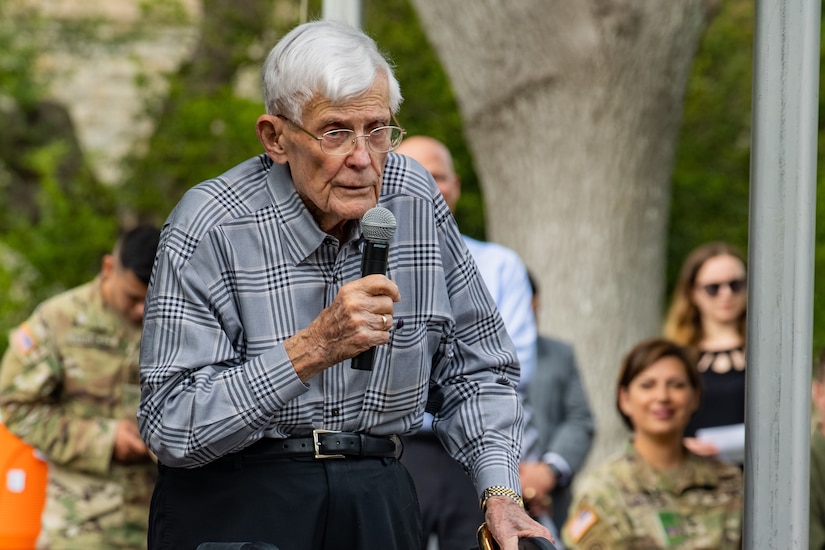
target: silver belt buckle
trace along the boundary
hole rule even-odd
[[[334,430],[314,429],[312,432],[313,443],[314,449],[314,458],[318,459],[337,458],[345,458],[345,456],[341,454],[325,454],[321,453],[319,436],[320,434],[335,433],[340,433],[340,430]]]

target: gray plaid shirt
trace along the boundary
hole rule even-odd
[[[321,231],[295,191],[288,168],[261,154],[190,190],[172,212],[164,228],[147,299],[141,353],[142,397],[138,417],[143,437],[164,465],[193,468],[245,447],[263,437],[279,438],[308,434],[313,428],[381,434],[407,434],[419,428],[425,408],[436,414],[435,429],[449,452],[471,471],[479,489],[500,484],[520,490],[517,467],[523,415],[515,389],[519,373],[514,347],[451,215],[427,171],[404,156],[388,154],[379,203],[394,213],[398,226],[390,244],[388,275],[400,288],[401,302],[394,304],[395,326],[389,344],[377,348],[372,372],[353,370],[348,359],[303,383],[296,375],[282,342],[306,326],[332,301],[343,284],[361,277],[361,241],[359,224],[343,244]]]

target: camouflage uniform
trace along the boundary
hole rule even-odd
[[[630,444],[625,453],[606,462],[579,481],[569,516],[562,533],[564,544],[570,549],[592,550],[629,549],[660,549],[665,548],[726,550],[740,548],[743,498],[743,484],[741,470],[736,466],[691,454],[676,471],[657,471],[640,457]]]
[[[139,382],[138,352],[141,330],[104,305],[98,279],[57,296],[41,304],[29,319],[11,332],[10,345],[0,366],[0,412],[8,428],[44,454],[49,462],[49,480],[38,548],[79,550],[84,549],[142,548],[146,546],[148,511],[156,468],[151,460],[128,464],[113,461],[116,422],[120,419],[136,419]]]

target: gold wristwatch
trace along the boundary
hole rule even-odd
[[[490,497],[501,496],[509,498],[516,502],[519,506],[523,507],[523,501],[521,496],[513,490],[503,486],[494,486],[486,489],[483,492],[480,499],[480,507],[483,513],[486,511],[487,502]]]

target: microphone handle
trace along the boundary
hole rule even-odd
[[[351,368],[358,370],[371,371],[373,370],[373,364],[375,352],[375,347],[371,347],[353,358],[351,364]]]
[[[365,244],[364,254],[362,260],[362,276],[374,274],[386,274],[388,259],[388,255],[389,247],[388,243],[371,241],[367,240]],[[373,363],[375,352],[375,347],[371,347],[353,358],[351,364],[351,368],[358,370],[362,370],[369,371],[373,370]]]

